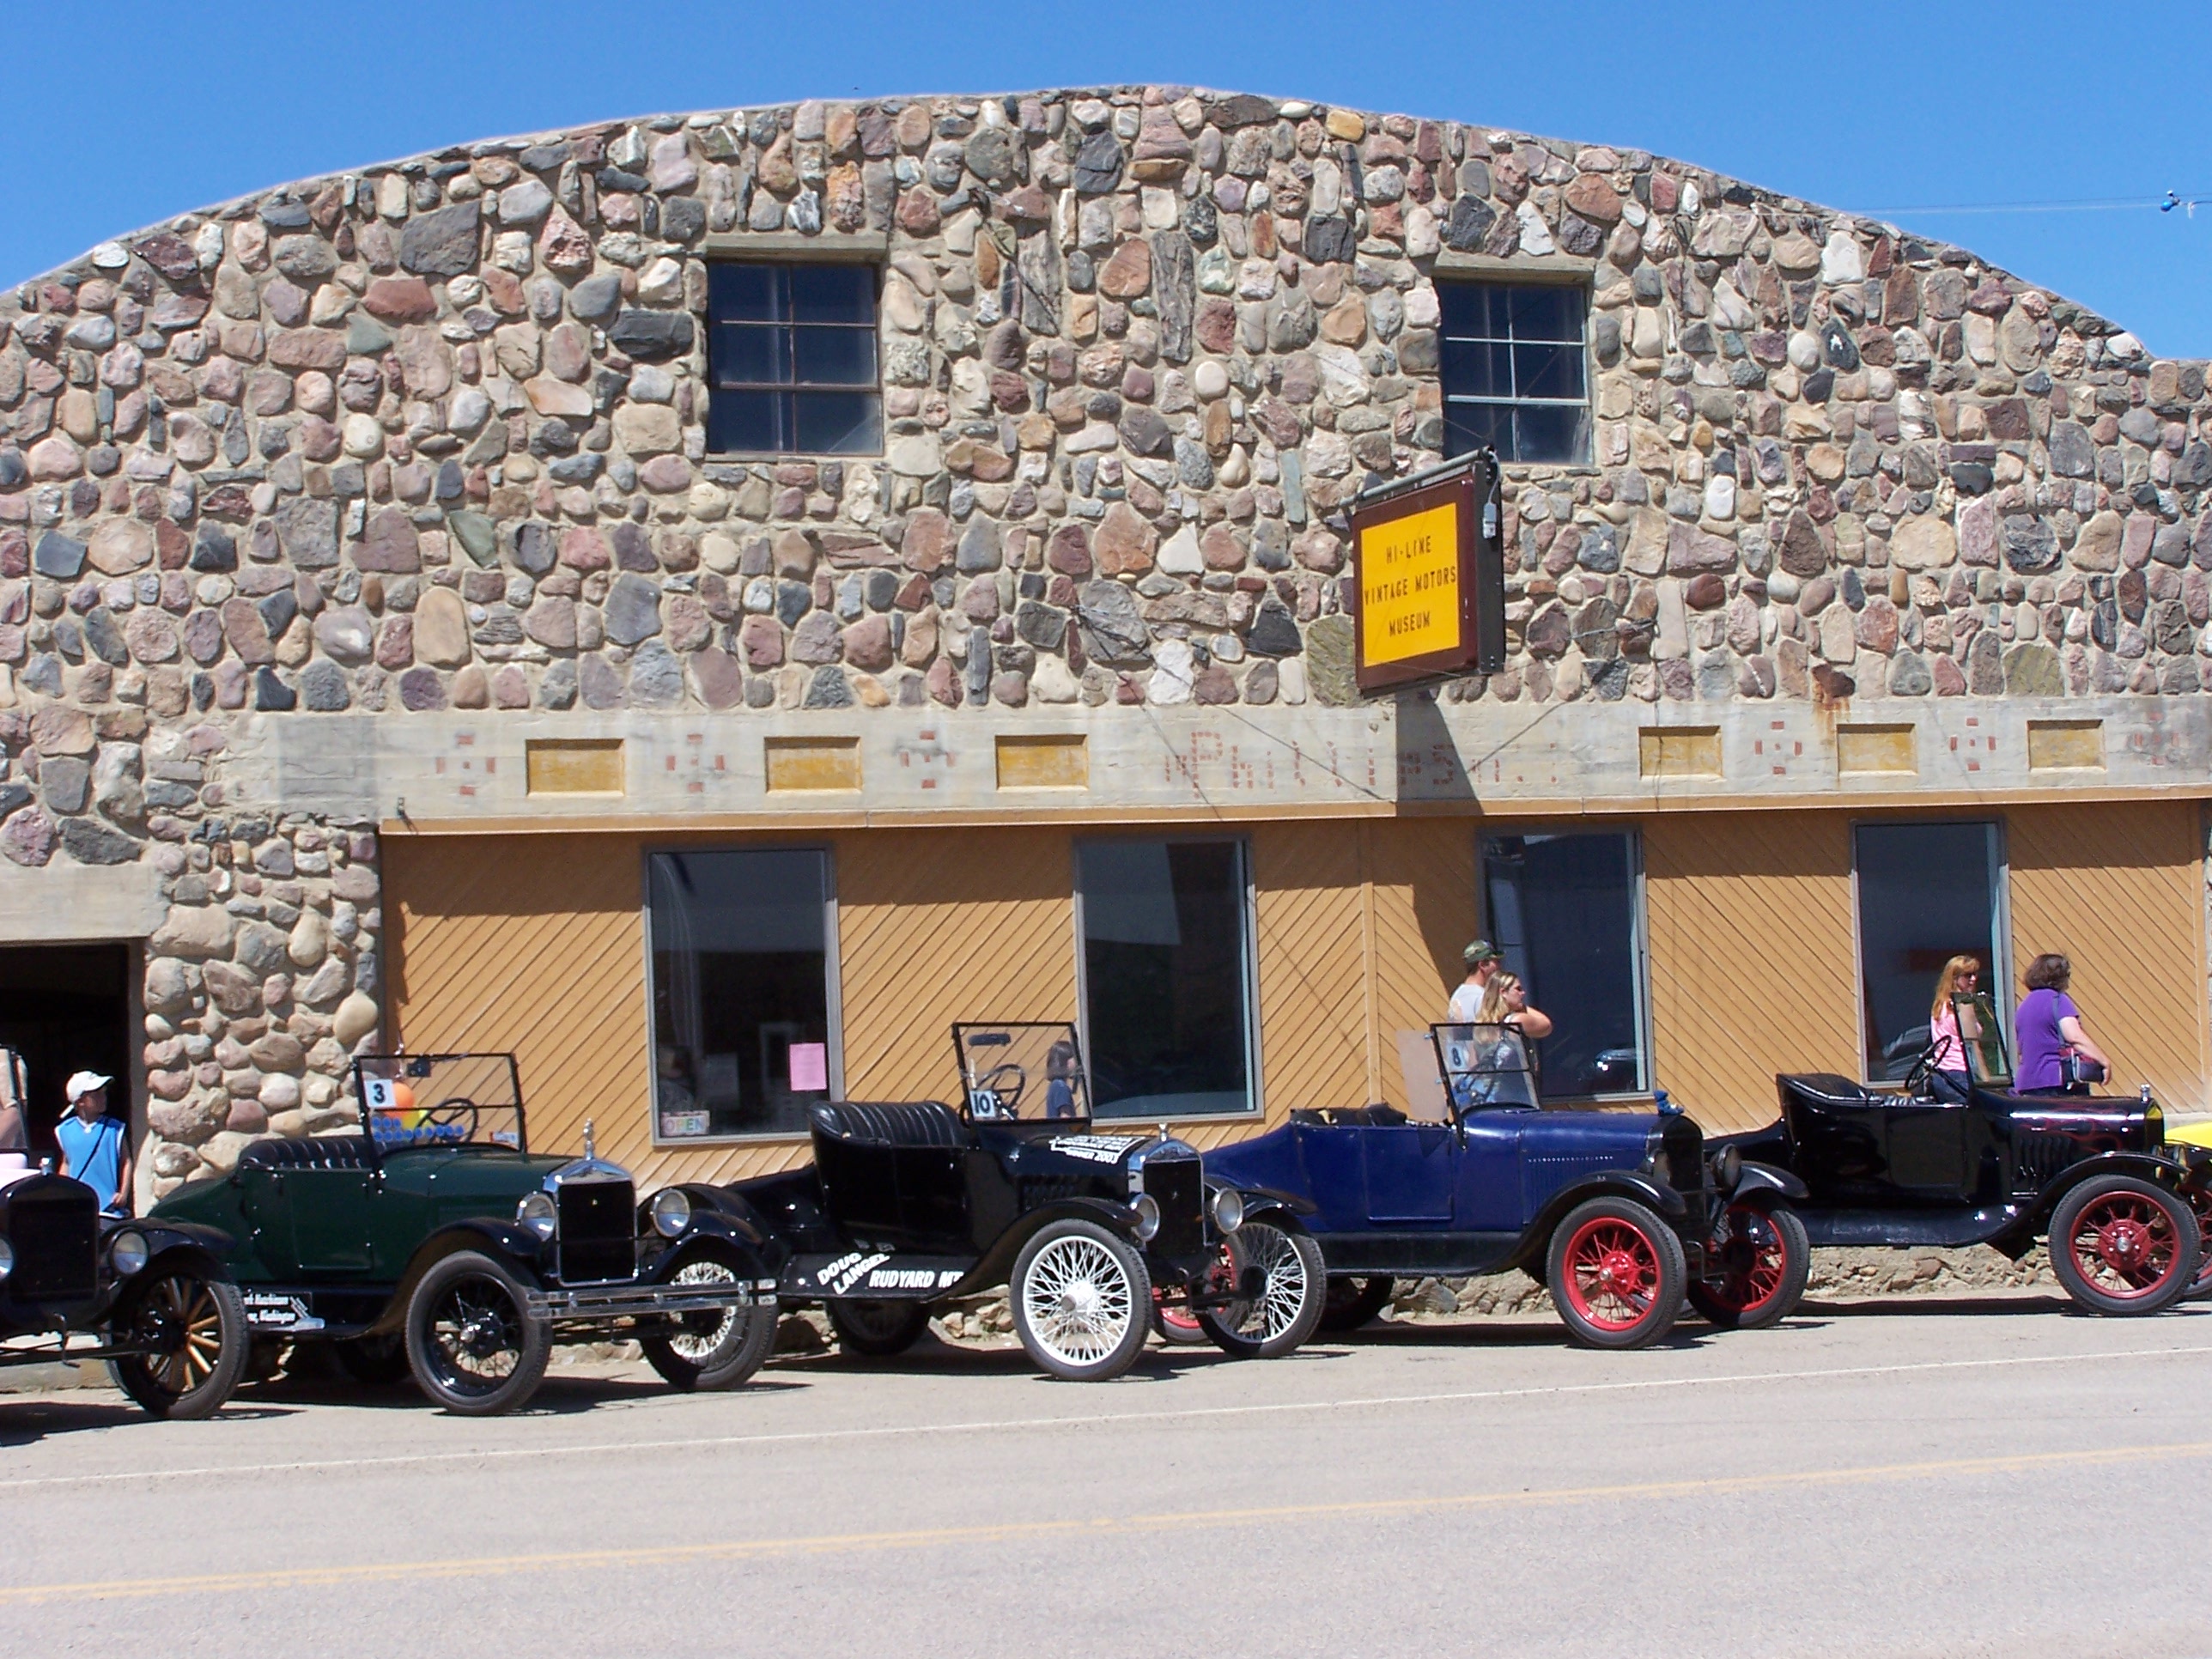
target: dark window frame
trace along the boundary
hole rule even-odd
[[[1982,989],[1989,994],[2008,1052],[2016,1054],[2014,1013],[2019,994],[2012,975],[2009,851],[2003,815],[1965,813],[1954,817],[1855,817],[1849,823],[1850,871],[1852,960],[1859,1075],[1872,1088],[1900,1088],[1901,1078],[1881,1078],[1868,1045],[1873,1012],[1869,1006],[1860,845],[1862,830],[1976,828],[1984,831],[1990,860],[1991,939]],[[1931,1000],[1935,981],[1931,973],[1927,988]]]
[[[1098,1103],[1091,1016],[1091,993],[1082,857],[1084,847],[1101,844],[1227,845],[1236,849],[1238,863],[1242,949],[1240,953],[1248,1106],[1237,1111],[1174,1114],[1170,1121],[1176,1123],[1248,1122],[1264,1118],[1266,1111],[1261,1041],[1262,1010],[1260,970],[1255,867],[1250,837],[1240,835],[1171,834],[1078,835],[1071,839],[1072,921],[1075,957],[1079,1039],[1093,1073],[1094,1116]],[[1101,1122],[1146,1121],[1134,1118],[1101,1117]]]
[[[1438,378],[1442,392],[1446,458],[1469,452],[1453,444],[1454,409],[1504,410],[1516,441],[1496,446],[1501,465],[1591,469],[1595,443],[1594,373],[1590,340],[1591,289],[1583,276],[1555,276],[1541,271],[1459,272],[1440,273],[1436,281],[1440,305]],[[1517,340],[1510,319],[1502,334],[1491,328],[1480,333],[1454,332],[1449,314],[1451,291],[1474,289],[1510,296],[1516,289],[1572,292],[1580,302],[1579,338],[1572,341]],[[1552,346],[1569,352],[1580,381],[1580,393],[1571,397],[1524,396],[1519,392],[1520,347]],[[1455,342],[1503,349],[1513,384],[1506,395],[1454,390],[1450,371]],[[1519,452],[1517,412],[1523,410],[1572,410],[1577,416],[1571,453],[1522,456]]]
[[[1478,898],[1484,936],[1505,950],[1492,900],[1490,842],[1494,840],[1607,836],[1626,842],[1629,911],[1630,989],[1637,1054],[1637,1079],[1635,1087],[1580,1093],[1561,1087],[1548,1073],[1540,1077],[1540,1097],[1548,1103],[1592,1102],[1616,1103],[1650,1098],[1656,1088],[1653,1012],[1650,980],[1651,952],[1647,896],[1647,874],[1641,824],[1613,828],[1583,823],[1553,823],[1540,822],[1476,831]],[[1531,985],[1528,1000],[1540,1010],[1559,1018],[1559,1008],[1546,1006],[1547,990]],[[1522,973],[1507,954],[1507,970]],[[1534,1046],[1540,1055],[1545,1038]]]
[[[845,1099],[837,864],[835,845],[825,842],[777,842],[757,843],[705,842],[647,845],[640,853],[642,961],[646,997],[644,1038],[647,1115],[652,1146],[658,1151],[706,1146],[806,1142],[810,1133],[805,1127],[693,1136],[663,1136],[658,1096],[658,987],[653,963],[657,950],[653,925],[653,860],[661,855],[803,853],[819,856],[823,872],[823,977],[828,1099]]]
[[[720,459],[819,459],[837,460],[879,459],[885,452],[881,323],[883,265],[877,258],[797,259],[732,253],[708,259],[708,296],[706,308],[708,455]],[[795,408],[787,442],[760,447],[715,447],[714,402],[726,392],[741,397],[776,398],[828,394],[865,398],[873,412],[875,441],[872,447],[824,449],[802,447],[799,445]],[[863,270],[871,277],[866,321],[801,321],[789,297],[789,285],[796,274]],[[797,339],[801,328],[841,331],[865,336],[874,372],[867,380],[816,380],[799,379]],[[730,317],[717,313],[717,272],[728,268],[760,271],[772,276],[783,316],[764,318]],[[781,343],[781,356],[791,378],[723,377],[726,329],[768,334]]]

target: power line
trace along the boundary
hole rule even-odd
[[[2045,213],[2111,210],[2144,210],[2154,209],[2166,214],[2179,210],[2192,219],[2198,206],[2212,205],[2212,191],[2184,194],[2171,190],[2160,198],[2093,198],[2014,203],[1977,203],[1917,205],[1864,210],[1865,216],[1893,218],[1909,215]]]

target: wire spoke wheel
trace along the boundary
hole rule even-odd
[[[745,1310],[734,1308],[690,1311],[678,1316],[667,1340],[673,1353],[695,1365],[702,1365],[726,1341]],[[728,1266],[716,1261],[702,1260],[690,1262],[678,1270],[670,1282],[676,1285],[726,1287],[736,1284],[737,1275]]]
[[[430,1327],[441,1381],[459,1391],[489,1393],[514,1374],[520,1363],[523,1347],[521,1319],[503,1286],[489,1278],[468,1278],[452,1285],[433,1307]]]
[[[1257,1293],[1197,1314],[1197,1320],[1208,1339],[1231,1358],[1272,1359],[1288,1354],[1302,1346],[1319,1326],[1327,1298],[1326,1267],[1320,1247],[1304,1234],[1264,1221],[1246,1222],[1227,1242],[1224,1254],[1232,1273],[1232,1288],[1256,1270],[1262,1277]]]
[[[1021,1291],[1025,1312],[1038,1341],[1055,1357],[1072,1365],[1090,1366],[1109,1358],[1124,1338],[1136,1310],[1133,1288],[1117,1255],[1096,1240],[1077,1235],[1053,1240],[1036,1258]]]

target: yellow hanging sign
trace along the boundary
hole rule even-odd
[[[1448,501],[1431,508],[1362,528],[1359,551],[1359,615],[1362,659],[1370,667],[1453,650],[1462,644],[1462,614],[1460,586],[1462,551],[1458,501]]]

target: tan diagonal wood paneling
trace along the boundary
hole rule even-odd
[[[1353,822],[1271,823],[1254,826],[1250,836],[1256,893],[1263,1090],[1268,1122],[1281,1122],[1292,1109],[1360,1103],[1365,1097],[1368,1076],[1365,952],[1358,825]]]
[[[1430,1024],[1445,1018],[1449,994],[1464,976],[1462,951],[1478,930],[1477,820],[1441,817],[1374,821],[1368,825],[1371,885],[1375,1030],[1381,1098],[1403,1109],[1407,1103],[1397,1044],[1401,1031],[1425,1032]]]
[[[2127,1092],[2148,1081],[2169,1109],[2203,1110],[2206,1098],[2203,854],[2197,802],[2175,801],[2013,809],[2006,817],[2015,977],[2041,951],[2064,952],[2073,967],[2072,994],[2088,1031],[2114,1061],[2113,1090]]]
[[[844,1064],[847,1094],[854,1099],[958,1099],[958,1084],[950,1028],[956,1020],[1073,1020],[1077,1015],[1071,836],[1060,828],[854,833],[837,842]]]
[[[1777,1115],[1775,1074],[1820,1069],[1858,1076],[1850,831],[1845,815],[1803,812],[1699,812],[1662,815],[1646,821],[1643,830],[1656,1085],[1665,1089],[1709,1132],[1759,1127]]]
[[[609,836],[386,839],[386,887],[395,911],[390,1002],[392,1028],[411,1050],[514,1051],[521,1073],[533,1146],[556,1151],[580,1146],[585,1118],[594,1120],[607,1155],[632,1163],[648,1149],[647,1108],[649,1073],[644,971],[641,866],[636,838]]]

